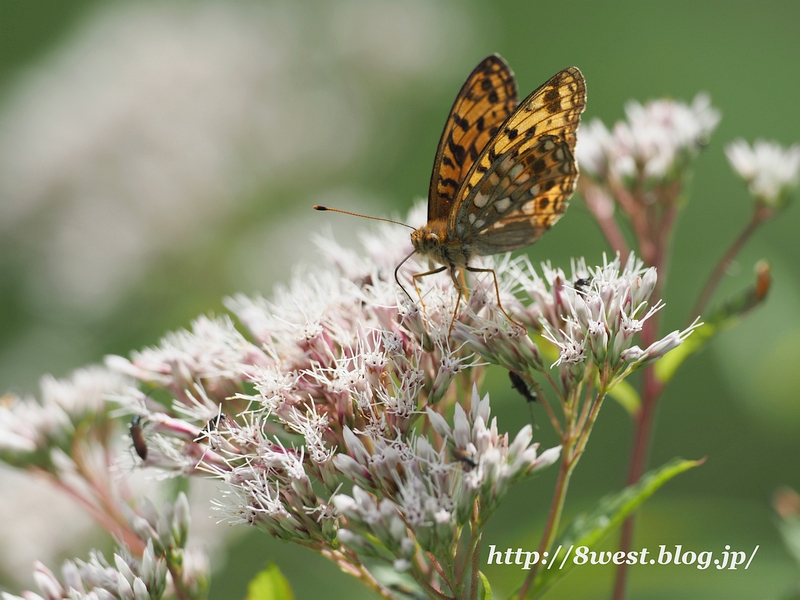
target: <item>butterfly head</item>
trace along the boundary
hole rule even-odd
[[[434,227],[435,223],[429,223],[411,232],[411,238],[412,244],[416,252],[422,255],[428,256],[436,253],[437,248],[441,246],[445,238],[445,234],[444,227]]]
[[[440,264],[447,266],[452,269],[466,266],[470,257],[470,247],[461,240],[455,239],[447,234],[447,221],[443,219],[430,221],[414,231],[411,235],[412,244],[416,253],[431,259]]]

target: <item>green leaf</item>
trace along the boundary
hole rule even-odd
[[[692,461],[676,458],[661,467],[648,472],[635,484],[625,488],[619,492],[602,498],[592,510],[577,516],[554,545],[554,548],[562,547],[559,553],[550,557],[550,562],[557,561],[552,569],[541,568],[532,587],[532,598],[551,586],[573,566],[572,557],[576,548],[583,546],[591,547],[599,543],[603,538],[622,524],[641,504],[670,479],[687,470],[703,463],[705,459],[698,461]],[[560,569],[563,554],[572,547],[570,558]]]
[[[626,410],[632,415],[637,413],[641,404],[641,400],[637,391],[632,385],[625,381],[621,380],[608,390],[608,394],[622,406]]]
[[[288,582],[279,569],[274,563],[269,563],[266,568],[256,575],[249,583],[246,600],[294,600],[294,595]]]
[[[481,581],[482,587],[481,594],[480,596],[481,600],[492,600],[493,596],[488,579],[483,573],[479,571],[479,576]]]
[[[559,348],[539,333],[532,333],[530,336],[532,341],[537,345],[541,354],[546,361],[555,362],[559,357]]]
[[[720,332],[734,327],[744,315],[764,301],[771,286],[771,274],[769,262],[761,260],[755,266],[756,279],[753,285],[743,290],[735,296],[704,317],[705,323],[695,330],[682,344],[665,355],[655,365],[654,369],[656,377],[664,384],[672,378],[680,365],[692,354],[701,350],[712,337]]]

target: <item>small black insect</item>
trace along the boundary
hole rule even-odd
[[[591,276],[588,277],[576,279],[573,285],[574,289],[581,295],[585,294],[586,290],[591,284],[593,280]]]
[[[200,434],[194,439],[194,443],[199,443],[209,439],[210,433],[218,431],[220,426],[225,423],[228,417],[224,413],[219,413],[207,422],[205,426],[200,430]]]
[[[462,463],[465,471],[470,471],[477,467],[477,463],[463,450],[456,448],[451,451],[453,458]]]
[[[146,461],[148,453],[148,449],[142,428],[143,426],[143,419],[141,415],[135,415],[132,419],[129,427],[134,449],[139,457],[144,461]]]
[[[509,377],[513,389],[523,396],[528,403],[538,402],[538,397],[535,391],[531,390],[521,376],[516,371],[509,371]]]

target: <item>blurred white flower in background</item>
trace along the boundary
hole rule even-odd
[[[417,75],[432,76],[457,49],[443,47],[442,22],[460,26],[443,7],[388,1],[376,3],[344,2],[332,7],[332,25],[315,13],[288,5],[274,7],[240,3],[200,3],[191,5],[137,4],[116,5],[98,12],[57,52],[28,72],[5,100],[0,127],[0,232],[34,229],[39,235],[25,238],[43,264],[30,275],[39,279],[33,287],[54,301],[92,314],[112,308],[164,249],[188,243],[221,220],[266,181],[324,177],[349,165],[363,148],[370,121],[365,83],[373,78],[398,87]],[[358,77],[342,77],[350,62],[369,72]]]
[[[800,169],[800,144],[794,144],[786,149],[774,141],[756,140],[751,147],[744,139],[737,139],[726,146],[725,151],[730,164],[736,172],[748,185],[750,193],[760,202],[773,207],[782,207],[797,186]]]
[[[711,106],[708,94],[698,93],[690,104],[669,100],[652,100],[643,105],[635,101],[628,102],[625,107],[627,121],[618,121],[610,131],[598,118],[583,126],[576,150],[576,154],[582,169],[595,179],[603,179],[610,176],[618,181],[628,181],[634,178],[638,171],[645,180],[658,180],[680,171],[705,143],[720,121],[720,112]]]
[[[50,483],[2,465],[0,469],[0,487],[4,490],[0,497],[0,551],[0,567],[5,575],[19,577],[18,581],[30,581],[33,561],[37,559],[52,564],[64,552],[74,548],[77,539],[84,539],[94,524],[86,512],[70,501],[63,499],[54,503],[54,493]]]

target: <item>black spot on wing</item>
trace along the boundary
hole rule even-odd
[[[529,165],[530,171],[536,175],[539,175],[546,170],[546,163],[543,158],[537,158],[533,163]]]
[[[458,182],[450,178],[440,178],[439,182],[440,186],[447,187],[452,187],[454,190],[458,188]]]
[[[454,142],[451,137],[448,141],[448,148],[452,154],[455,161],[458,166],[463,165],[466,157],[466,152],[464,147]]]

